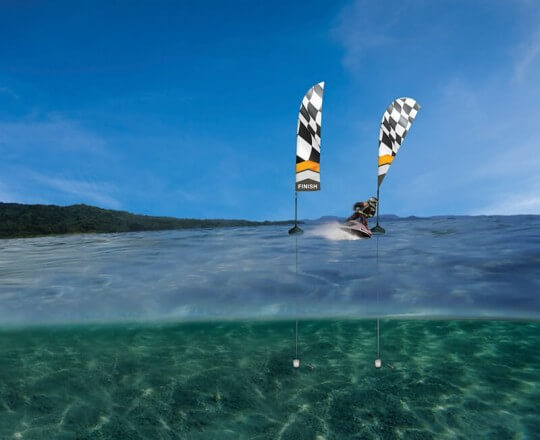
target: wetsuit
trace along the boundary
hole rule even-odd
[[[360,221],[363,225],[369,228],[367,220],[365,214],[362,212],[369,206],[366,202],[362,202],[363,207],[362,210],[358,210],[353,213],[346,221],[356,220]]]

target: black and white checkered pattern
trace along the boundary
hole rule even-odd
[[[320,163],[321,130],[323,93],[324,89],[324,82],[320,82],[308,90],[302,101],[299,113],[297,131],[297,143],[296,162],[297,166],[296,181],[296,191],[311,191],[320,189],[320,173],[319,169]],[[317,164],[316,168],[312,163],[307,169],[298,170],[298,165],[307,161]]]
[[[379,156],[378,179],[378,185],[381,184],[391,164],[391,162],[396,155],[406,135],[421,106],[412,98],[403,97],[395,100],[389,105],[384,114],[381,122],[379,142]]]

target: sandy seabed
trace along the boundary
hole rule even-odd
[[[294,321],[242,322],[211,322],[176,324],[49,326],[0,330],[0,439],[347,439],[540,439],[540,322],[461,320],[381,320],[381,369],[374,369],[376,354],[376,325],[374,320],[320,320],[299,322],[299,355],[302,367],[294,370],[295,342]]]

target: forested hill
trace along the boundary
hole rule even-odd
[[[268,222],[258,222],[243,220],[206,219],[187,219],[167,217],[157,217],[133,214],[123,211],[108,210],[82,204],[63,207],[54,205],[31,205],[0,202],[0,238],[9,238],[39,236],[43,235],[77,233],[100,233],[142,231],[193,228],[243,226],[252,226],[278,224],[289,224],[293,221]]]

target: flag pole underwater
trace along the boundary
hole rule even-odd
[[[380,238],[376,237],[376,284],[377,304],[377,308],[379,305],[379,288],[380,284],[379,279],[379,239]],[[377,317],[377,357],[375,360],[375,368],[381,368],[382,364],[382,361],[380,357],[380,326],[379,317]],[[379,313],[379,311],[376,312]]]
[[[298,355],[298,297],[295,300],[295,357],[293,360],[293,368],[300,368],[300,361]],[[295,278],[297,288],[298,284],[297,280],[298,276],[298,237],[295,237]]]
[[[382,361],[380,357],[380,345],[379,341],[380,337],[379,320],[379,318],[377,318],[377,357],[375,360],[375,368],[381,368],[382,364]]]

